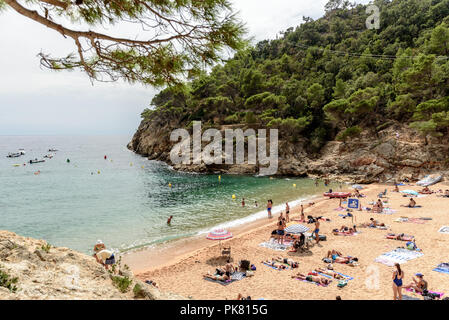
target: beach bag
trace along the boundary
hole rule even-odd
[[[253,263],[251,266],[251,270],[254,271],[256,271],[256,267]]]
[[[249,270],[251,265],[250,262],[251,261],[245,260],[241,260],[240,264],[240,268],[242,268],[244,270]]]

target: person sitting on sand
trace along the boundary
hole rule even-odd
[[[223,267],[225,268],[218,268],[217,267],[216,272],[218,275],[222,275],[224,274],[228,276],[229,278],[236,270],[236,269],[230,262],[230,260],[227,260],[227,264]]]
[[[376,212],[380,213],[382,212],[384,207],[383,208],[383,203],[381,199],[378,199],[378,200],[374,206],[373,207],[373,212]]]
[[[293,259],[288,258],[276,257],[278,258],[274,258],[271,260],[275,261],[289,265],[292,268],[297,268],[299,264],[299,263],[292,260]]]
[[[297,278],[301,280],[305,280],[310,282],[314,282],[319,284],[327,286],[331,281],[327,278],[322,276],[311,275],[313,274],[307,275],[307,276],[301,273],[299,273],[295,275],[292,275],[292,278]]]
[[[406,286],[403,287],[406,289],[410,289],[410,288],[415,290],[415,292],[422,293],[426,290],[428,289],[428,283],[423,278],[423,274],[419,273],[415,274],[415,276],[419,279],[415,279],[413,276],[413,282]]]
[[[98,263],[102,264],[105,268],[107,270],[108,270],[108,266],[111,265],[115,264],[115,257],[112,251],[104,249],[95,254],[94,256],[96,259]]]
[[[305,235],[301,233],[298,240],[297,238],[293,243],[292,247],[294,248],[288,252],[297,252],[299,250],[303,250],[305,245]]]
[[[338,280],[344,280],[345,278],[341,275],[332,270],[326,269],[319,267],[321,268],[317,268],[316,271],[333,277],[334,278]]]
[[[395,187],[393,191],[394,192],[400,192],[399,189],[398,185],[399,184],[395,183]]]
[[[102,250],[106,249],[106,247],[104,243],[103,244],[102,240],[98,240],[96,244],[93,249],[94,253],[94,257],[95,255],[95,254]]]
[[[427,186],[423,188],[420,193],[427,194],[433,193],[432,192]]]
[[[218,281],[226,281],[230,280],[230,276],[226,274],[220,275],[213,275],[208,272],[209,273],[203,274],[203,277]]]
[[[410,198],[409,204],[405,206],[403,205],[401,205],[401,207],[405,207],[414,208],[416,205],[416,201],[412,198]]]
[[[265,260],[267,261],[262,261],[262,263],[266,264],[275,268],[279,270],[282,270],[287,269],[287,266],[276,261],[271,260],[273,261]]]

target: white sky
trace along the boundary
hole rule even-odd
[[[0,13],[0,135],[59,134],[69,135],[78,134],[133,134],[140,122],[140,114],[148,105],[157,90],[139,85],[131,85],[123,83],[96,83],[92,86],[87,76],[78,72],[53,72],[39,67],[39,61],[36,55],[41,52],[64,55],[74,50],[73,41],[65,39],[58,33],[24,17],[11,10]],[[302,16],[309,16],[315,19],[320,17],[324,12],[324,6],[327,0],[233,0],[235,9],[239,11],[242,19],[247,25],[250,34],[255,40],[274,39],[279,31],[302,24]],[[370,0],[358,0],[357,3],[368,3]]]

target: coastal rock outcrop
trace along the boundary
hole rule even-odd
[[[115,300],[130,299],[149,299],[153,300],[160,299],[185,299],[182,297],[168,293],[162,293],[157,289],[136,279],[130,271],[125,268],[121,268],[113,273],[109,272],[92,257],[66,248],[59,248],[50,246],[45,241],[22,237],[7,231],[0,231],[0,300],[48,300],[59,299],[66,300],[102,300],[111,299]],[[146,293],[140,295],[140,290]]]
[[[286,137],[279,137],[279,152],[278,175],[295,176],[307,176],[318,177],[323,176],[361,183],[384,182],[405,179],[416,180],[427,174],[438,172],[444,175],[449,172],[449,142],[427,138],[430,143],[425,144],[425,139],[414,130],[399,123],[397,123],[373,135],[370,131],[365,131],[358,137],[346,142],[330,141],[323,146],[318,154],[309,152],[307,147],[308,141],[304,140],[292,142]],[[152,160],[159,160],[173,166],[175,170],[203,173],[254,174],[259,173],[259,165],[238,164],[230,165],[172,165],[169,155],[174,143],[169,140],[171,131],[176,126],[156,118],[150,121],[143,121],[129,144],[128,148]]]

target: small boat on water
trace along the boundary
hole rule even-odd
[[[47,152],[56,152],[59,150],[52,148],[47,150],[49,151]]]
[[[43,159],[39,160],[37,159],[33,159],[35,160],[30,160],[29,163],[31,164],[42,163],[46,161]]]
[[[53,155],[52,154],[48,154],[43,157],[45,158],[52,159],[53,157]]]
[[[18,152],[12,153],[8,153],[7,157],[10,158],[15,158],[19,157],[23,155],[25,155],[25,153],[24,149],[19,149]]]
[[[442,180],[442,175],[438,174],[432,174],[434,175],[429,175],[424,178],[416,183],[418,186],[427,187],[433,185],[437,183]]]

